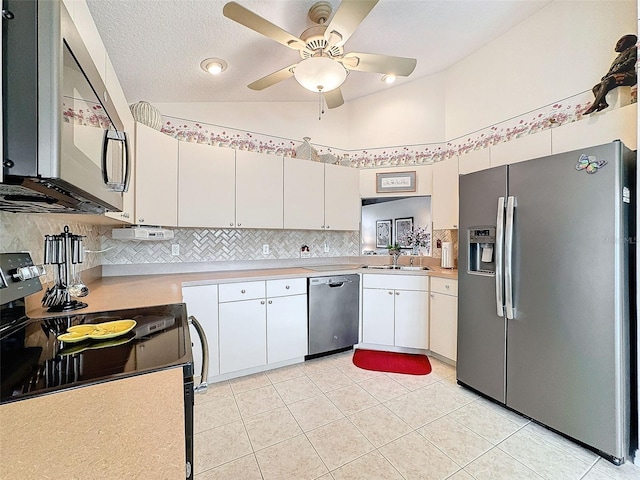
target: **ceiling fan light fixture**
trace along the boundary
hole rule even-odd
[[[381,81],[389,85],[394,83],[395,82],[397,77],[396,76],[395,74],[386,74],[382,76]]]
[[[213,75],[218,75],[227,69],[228,65],[224,60],[217,58],[209,58],[202,61],[200,65],[204,71]]]
[[[313,92],[328,92],[334,90],[342,85],[346,79],[348,72],[338,61],[325,57],[311,57],[303,60],[296,65],[294,72],[294,76],[297,82],[304,88]]]

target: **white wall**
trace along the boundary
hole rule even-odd
[[[258,102],[213,102],[211,103],[162,103],[154,104],[164,116],[170,116],[232,128],[301,141],[306,136],[311,137],[311,142],[316,145],[324,145],[337,148],[348,148],[348,133],[346,128],[348,116],[348,108],[326,109],[324,114],[318,121],[318,104],[313,102],[282,102],[276,103]]]
[[[363,149],[367,148],[445,142],[445,74],[437,74],[429,77],[404,84],[379,93],[348,102],[349,119],[348,117],[349,149]]]
[[[625,34],[637,32],[637,5],[635,0],[596,1],[556,0],[497,39],[447,70],[446,75],[446,139],[451,140],[496,123],[590,89],[605,74],[616,55],[614,48],[618,39]]]

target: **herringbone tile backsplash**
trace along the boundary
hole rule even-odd
[[[300,258],[301,245],[309,245],[311,257],[338,257],[359,255],[359,232],[290,230],[212,229],[173,229],[175,238],[164,241],[124,241],[111,239],[111,228],[102,227],[101,232],[103,255],[103,264],[131,264],[227,261]],[[172,244],[179,244],[180,256],[171,256]],[[263,256],[262,249],[264,244],[268,244],[270,253]],[[324,251],[325,242],[328,247],[328,252]]]
[[[286,260],[299,258],[301,245],[309,246],[311,259],[360,256],[359,232],[333,231],[221,229],[174,229],[174,239],[163,241],[124,241],[111,239],[111,226],[91,225],[75,221],[73,215],[17,214],[0,211],[0,252],[30,251],[35,264],[42,263],[44,235],[61,233],[66,224],[74,234],[85,235],[85,247],[87,251],[82,270],[102,265],[164,264],[267,260]],[[434,230],[433,234],[434,246],[431,253],[438,259],[442,251],[436,247],[437,239],[454,242],[454,257],[457,257],[458,235],[457,230]],[[172,244],[179,244],[180,256],[171,256]],[[269,244],[270,255],[262,255],[263,244]],[[52,280],[52,270],[48,268],[47,281]],[[325,253],[325,243],[329,249]]]

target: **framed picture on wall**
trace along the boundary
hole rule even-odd
[[[412,248],[412,246],[408,244],[405,237],[407,233],[413,229],[413,217],[407,217],[403,218],[399,218],[395,219],[395,242],[402,248]]]
[[[376,248],[385,248],[391,244],[392,238],[392,220],[391,219],[387,220],[376,220]]]
[[[379,193],[404,192],[416,192],[416,171],[406,171],[408,172],[384,173],[376,173],[376,192]]]

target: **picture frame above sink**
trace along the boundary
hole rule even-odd
[[[416,171],[408,171],[406,172],[399,172],[377,173],[376,176],[376,192],[379,193],[408,192],[416,192]]]

